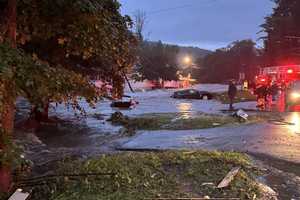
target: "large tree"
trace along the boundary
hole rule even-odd
[[[17,6],[18,13],[17,24],[17,36],[18,46],[22,48],[28,53],[32,54],[36,58],[47,62],[51,67],[60,65],[76,71],[91,75],[104,77],[114,85],[114,96],[121,96],[124,81],[123,77],[134,61],[134,55],[131,46],[135,39],[132,34],[127,28],[131,25],[131,21],[128,16],[123,17],[119,12],[120,5],[117,1],[111,0],[106,0],[102,1],[96,0],[91,0],[87,1],[81,0],[72,1],[68,0],[43,0],[39,1],[35,0],[19,0]],[[42,104],[48,105],[47,99],[44,98]],[[4,5],[6,0],[1,0]]]
[[[127,72],[135,60],[133,48],[135,38],[128,28],[133,24],[128,16],[122,16],[119,11],[120,5],[116,0],[31,0],[29,1],[20,1],[19,6],[23,13],[18,19],[20,33],[18,39],[21,43],[25,43],[26,50],[39,50],[38,56],[52,64],[59,64],[77,71],[84,72],[89,71],[89,74],[97,74],[112,80],[115,90],[122,92],[123,83],[122,78],[123,74]]]
[[[238,79],[240,71],[246,73],[246,78],[249,80],[253,79],[256,72],[257,65],[257,61],[259,57],[258,51],[255,47],[255,43],[250,40],[243,40],[234,42],[225,48],[219,49],[205,57],[201,64],[203,69],[203,73],[205,73],[205,77],[203,77],[203,81],[210,82],[223,82],[229,79]]]
[[[134,56],[131,47],[134,37],[128,29],[131,24],[129,17],[123,17],[119,11],[120,4],[114,0],[0,0],[0,94],[1,128],[5,131],[1,132],[1,136],[13,133],[15,100],[17,96],[24,96],[35,105],[47,105],[49,101],[70,104],[75,108],[79,108],[78,97],[84,97],[91,103],[96,101],[99,95],[89,79],[75,72],[83,72],[88,71],[92,74],[106,72],[107,79],[111,81],[115,89],[115,96],[121,95],[124,80],[123,75],[128,71],[134,60]],[[7,183],[1,182],[3,178],[0,172],[0,189],[7,190]],[[5,149],[4,142],[0,141],[1,149]]]
[[[276,4],[271,15],[266,18],[265,24],[262,25],[263,31],[268,35],[264,38],[265,48],[265,65],[275,65],[298,64],[300,61],[300,0],[273,0]]]

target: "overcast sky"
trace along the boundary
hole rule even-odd
[[[157,41],[162,40],[163,42],[188,46],[196,46],[207,49],[214,49],[226,46],[234,40],[249,39],[257,40],[260,36],[256,33],[260,31],[260,26],[264,21],[264,17],[271,14],[274,4],[269,0],[120,0],[123,14],[133,15],[136,10],[141,10],[146,12],[147,16],[147,22],[145,32],[146,39]]]

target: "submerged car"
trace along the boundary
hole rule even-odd
[[[298,81],[296,81],[292,83],[291,84],[286,91],[285,99],[286,103],[285,101],[286,108],[290,108],[288,107],[293,106],[300,105],[300,80]]]
[[[205,91],[200,91],[193,89],[188,89],[186,90],[182,90],[174,92],[174,94],[170,97],[180,99],[199,99],[208,100],[213,99],[213,95],[209,92]]]
[[[133,107],[139,104],[140,103],[129,96],[125,95],[124,95],[122,99],[120,100],[113,101],[111,104],[111,107],[116,108],[124,109],[128,109]]]

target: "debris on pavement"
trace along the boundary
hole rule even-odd
[[[240,109],[236,112],[234,114],[233,112],[233,117],[236,117],[240,120],[247,121],[249,116],[244,110]]]
[[[270,199],[271,197],[271,200],[278,200],[277,195],[278,197],[278,195],[273,189],[266,185],[262,183],[258,183],[258,186],[264,195]]]
[[[124,113],[118,112],[114,112],[116,113],[113,113],[109,119],[106,121],[108,121],[114,124],[122,124],[125,122],[123,121],[127,121],[130,119],[126,116],[122,114]]]
[[[217,187],[217,188],[221,189],[219,188],[223,188],[228,187],[231,182],[232,182],[234,178],[238,173],[241,168],[240,167],[236,167],[232,169],[219,184]]]
[[[30,195],[30,193],[25,192],[24,193],[22,189],[17,189],[8,200],[24,200],[28,199],[28,198]]]
[[[213,123],[213,126],[221,126],[221,124],[219,123]]]
[[[208,183],[203,183],[200,185],[205,186],[214,186],[215,184],[211,182],[206,182]]]

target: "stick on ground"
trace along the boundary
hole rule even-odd
[[[234,178],[238,173],[240,169],[240,167],[236,167],[232,169],[219,184],[217,187],[218,188],[223,188],[228,187],[231,182],[232,182]]]

